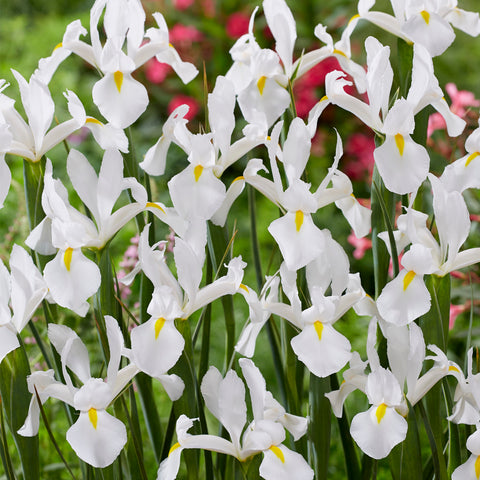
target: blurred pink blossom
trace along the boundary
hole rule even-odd
[[[195,98],[185,95],[180,94],[173,97],[168,106],[168,114],[170,114],[178,107],[184,104],[189,105],[189,110],[185,117],[188,120],[192,120],[196,116],[198,112],[200,107],[198,102]]]
[[[356,260],[363,258],[367,250],[372,248],[372,240],[365,237],[361,238],[357,238],[353,232],[352,232],[347,239],[350,244],[355,247],[353,254],[353,256]]]
[[[353,180],[360,181],[371,177],[373,171],[374,161],[373,153],[375,149],[375,144],[373,136],[368,136],[362,133],[353,133],[348,139],[345,146],[345,153],[352,158],[345,166],[345,173]]]
[[[155,84],[159,84],[163,82],[167,75],[171,71],[171,67],[168,64],[160,62],[153,57],[145,66],[145,74],[148,81]]]
[[[203,37],[203,34],[193,26],[180,24],[176,24],[170,29],[169,34],[169,39],[171,43],[177,47],[180,46],[183,48],[190,46],[194,42],[200,41]]]
[[[459,314],[460,314],[466,311],[470,308],[472,302],[468,302],[464,305],[456,305],[452,304],[450,305],[449,326],[449,330],[453,329],[456,320]]]
[[[472,92],[464,90],[459,91],[454,83],[446,83],[445,89],[450,97],[451,101],[450,110],[457,115],[462,118],[467,114],[467,107],[480,107],[480,100],[477,100]],[[434,112],[429,118],[427,132],[427,136],[430,137],[435,130],[446,130],[446,123],[443,117],[438,112]]]
[[[228,17],[226,27],[226,31],[228,36],[234,39],[240,38],[244,34],[248,33],[249,20],[248,16],[241,12],[235,12]]]
[[[174,7],[178,10],[184,10],[188,8],[193,5],[195,0],[174,0]]]

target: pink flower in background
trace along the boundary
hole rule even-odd
[[[169,39],[171,43],[177,47],[180,46],[184,48],[191,45],[194,42],[200,41],[203,37],[202,33],[194,27],[189,25],[177,24],[170,29],[169,35]]]
[[[195,98],[185,95],[179,94],[174,97],[170,102],[168,106],[168,113],[169,115],[178,107],[184,104],[189,105],[189,110],[185,117],[187,120],[191,120],[195,117],[198,112],[200,107],[198,102]]]
[[[323,86],[325,83],[325,78],[328,73],[335,70],[342,70],[338,61],[335,57],[329,57],[319,63],[307,72],[304,77],[306,84],[312,87]]]
[[[449,327],[450,330],[453,329],[456,320],[459,314],[460,314],[466,311],[471,307],[470,302],[468,302],[464,305],[457,305],[451,304],[450,306]]]
[[[362,133],[353,133],[348,139],[345,146],[345,152],[351,159],[345,167],[345,173],[353,180],[365,180],[371,176],[373,171],[374,161],[373,153],[375,149],[375,144],[373,136],[369,136]]]
[[[352,232],[347,239],[350,244],[355,247],[353,254],[353,256],[356,260],[363,258],[367,250],[372,248],[372,240],[365,237],[361,238],[357,238],[353,232]]]
[[[163,82],[168,74],[171,70],[171,68],[168,64],[160,62],[153,57],[145,66],[145,74],[148,81],[155,84],[159,84]]]
[[[227,20],[226,29],[228,36],[234,39],[240,38],[244,34],[248,33],[249,17],[243,13],[237,12],[230,15]]]
[[[296,81],[294,89],[295,97],[295,106],[297,114],[300,118],[306,119],[310,111],[315,105],[319,100],[314,88],[307,83],[304,78],[300,78],[300,79]]]
[[[472,92],[464,90],[459,91],[454,83],[446,83],[445,89],[450,97],[451,101],[450,110],[463,119],[467,113],[467,107],[480,107],[480,100],[477,100]],[[446,124],[444,118],[438,112],[434,112],[429,118],[427,132],[427,136],[430,137],[435,130],[446,130]]]
[[[194,0],[174,0],[174,7],[178,10],[184,10],[188,8],[194,4]]]

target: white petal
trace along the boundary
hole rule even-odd
[[[54,301],[61,306],[71,309],[80,316],[85,316],[89,307],[87,300],[98,290],[101,280],[100,270],[96,264],[83,255],[80,249],[74,249],[71,255],[71,261],[69,269],[66,268],[66,264],[64,258],[66,252],[60,249],[55,258],[46,265],[44,271],[44,277]]]
[[[97,468],[103,468],[112,464],[120,453],[127,441],[127,436],[126,429],[123,423],[103,410],[96,410],[96,424],[95,428],[90,418],[89,413],[85,412],[81,412],[79,418],[66,433],[66,438],[79,458],[91,465]]]
[[[351,358],[351,346],[347,338],[338,332],[329,324],[320,324],[320,327],[316,329],[312,324],[306,326],[303,331],[291,340],[292,347],[299,360],[303,362],[312,373],[317,376],[323,378],[342,369]]]
[[[268,228],[268,230],[278,244],[286,264],[289,270],[298,270],[313,260],[321,253],[323,244],[323,236],[320,229],[315,225],[310,214],[287,212],[284,216],[272,222]]]
[[[377,305],[380,315],[387,321],[395,324],[399,326],[407,324],[429,311],[431,302],[429,293],[423,281],[423,276],[414,274],[416,273],[403,269],[395,278],[385,286],[377,300]]]
[[[363,452],[375,459],[385,458],[389,454],[393,447],[405,439],[408,427],[407,421],[392,408],[387,406],[382,418],[379,422],[377,410],[383,408],[374,405],[367,411],[356,415],[352,420],[350,431],[354,439]]]
[[[416,191],[427,175],[430,163],[429,155],[424,147],[414,142],[410,136],[402,136],[402,140],[398,140],[393,136],[387,136],[385,142],[374,150],[374,158],[380,174],[387,188],[394,193],[404,194]]]
[[[120,72],[122,76],[122,82],[120,87],[117,87],[120,83],[114,81],[114,74],[108,73],[94,85],[92,92],[93,101],[97,106],[104,117],[115,126],[123,129],[134,123],[145,110],[149,102],[147,92],[144,86],[133,78],[130,74],[124,74]]]
[[[163,319],[152,318],[147,322],[134,328],[131,333],[132,351],[134,355],[134,361],[141,370],[153,377],[159,377],[164,374],[175,365],[182,354],[185,342],[182,336],[175,327],[173,321]]]
[[[264,458],[259,469],[260,476],[266,480],[310,480],[314,478],[314,472],[302,456],[299,454],[290,450],[282,445],[278,445],[264,451]]]

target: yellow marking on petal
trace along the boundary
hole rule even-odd
[[[171,447],[169,451],[168,455],[169,457],[171,453],[181,446],[180,443],[176,442],[178,443],[176,443]]]
[[[116,85],[118,91],[120,94],[122,86],[123,82],[123,74],[121,71],[117,71],[113,74],[114,77],[114,81]]]
[[[353,16],[352,16],[348,23],[349,24],[354,20],[360,17],[360,16],[361,15],[357,14]]]
[[[269,449],[280,459],[282,463],[285,463],[285,458],[283,453],[281,449],[278,447],[274,445],[272,445]]]
[[[424,20],[427,25],[429,24],[430,18],[430,13],[425,10],[424,10],[420,12],[420,14]]]
[[[262,96],[265,85],[267,77],[265,76],[261,76],[257,82],[257,86],[259,91]]]
[[[197,183],[203,171],[204,167],[202,165],[198,165],[194,167],[194,174],[195,180]]]
[[[417,274],[413,271],[408,271],[403,280],[403,290],[405,291],[413,280],[416,275]]]
[[[303,211],[299,210],[295,212],[295,223],[297,232],[299,232],[302,226],[304,219],[304,215]]]
[[[169,47],[174,48],[172,44],[170,43],[169,42]]]
[[[59,43],[54,47],[53,52],[57,50],[58,49],[63,47],[63,43],[61,42]]]
[[[70,248],[67,248],[64,254],[64,258],[63,258],[65,266],[68,272],[69,271],[70,271],[72,256],[73,252],[73,248],[69,247]]]
[[[405,141],[404,137],[400,134],[399,133],[395,135],[395,141],[400,154],[401,155],[403,155],[405,143]]]
[[[244,180],[244,176],[240,176],[236,177],[233,181],[232,184],[236,182],[236,181],[243,180]]]
[[[317,321],[314,322],[314,327],[315,329],[319,340],[321,341],[324,327],[322,323],[323,322]]]
[[[165,210],[160,206],[157,204],[153,202],[147,202],[146,205],[147,208],[154,208],[158,209],[163,213],[165,214]]]
[[[387,406],[384,402],[377,407],[375,415],[376,415],[377,421],[380,424],[381,421],[385,415],[387,407]]]
[[[328,100],[328,96],[326,95],[325,95],[320,99],[319,103],[323,102],[324,101]]]
[[[89,419],[95,429],[97,428],[97,424],[98,420],[97,410],[94,408],[90,408],[88,412]]]
[[[271,140],[271,136],[267,136],[266,138],[268,142],[269,141]]]
[[[155,339],[157,339],[159,335],[159,334],[163,327],[166,321],[163,317],[161,317],[157,319],[155,323]]]
[[[248,294],[249,292],[249,290],[247,286],[243,284],[240,284],[239,287],[240,288],[247,292]]]
[[[475,152],[470,155],[469,156],[466,161],[465,166],[466,168],[478,155],[479,157],[480,153],[479,152]]]
[[[477,456],[476,460],[475,461],[475,474],[477,479],[480,479],[480,456]]]
[[[334,49],[332,53],[335,54],[341,55],[342,56],[346,58],[348,58],[346,54],[340,50],[336,49]]]
[[[97,119],[93,117],[87,117],[86,119],[86,123],[90,123],[97,124],[103,126],[103,123]]]
[[[448,371],[454,371],[458,373],[460,373],[460,371],[457,367],[452,365],[453,366],[449,366]]]

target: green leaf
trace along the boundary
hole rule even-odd
[[[309,413],[310,419],[308,431],[308,436],[310,448],[310,456],[312,460],[316,480],[328,479],[328,468],[330,449],[331,421],[331,410],[330,401],[325,397],[325,393],[331,392],[330,378],[320,378],[310,373],[309,408]]]
[[[375,187],[372,187],[371,196],[371,207],[372,213],[371,217],[372,227],[372,247],[374,267],[375,289],[375,298],[377,298],[388,281],[388,272],[390,261],[390,256],[384,243],[378,236],[379,233],[387,230],[387,226],[384,221],[387,217],[390,221],[390,225],[394,225],[395,213],[395,195],[386,189],[376,167],[374,169],[372,182]]]
[[[426,285],[431,296],[432,305],[429,312],[420,319],[420,325],[424,333],[425,343],[437,345],[442,351],[446,352],[448,340],[449,314],[450,302],[450,276],[439,277],[434,275],[429,275],[425,281]],[[424,418],[424,424],[428,419],[428,427],[431,432],[431,439],[429,438],[432,450],[432,455],[438,455],[433,458],[435,470],[436,478],[442,480],[447,478],[447,471],[445,457],[443,454],[444,448],[444,420],[446,416],[445,401],[443,389],[441,382],[432,388],[425,397],[426,407],[426,418]],[[432,441],[434,445],[432,448]]]
[[[407,419],[408,423],[408,429],[406,439],[392,450],[389,456],[390,465],[392,476],[394,480],[422,480],[422,469],[423,467],[421,455],[421,446],[417,421],[414,409],[409,404],[409,410]]]
[[[27,386],[26,377],[30,374],[30,370],[27,356],[23,344],[21,347],[9,353],[0,364],[0,393],[4,409],[6,422],[13,436],[16,445],[25,479],[35,480],[40,478],[39,469],[39,443],[38,436],[32,437],[23,437],[16,432],[22,427],[27,416],[31,397]]]

